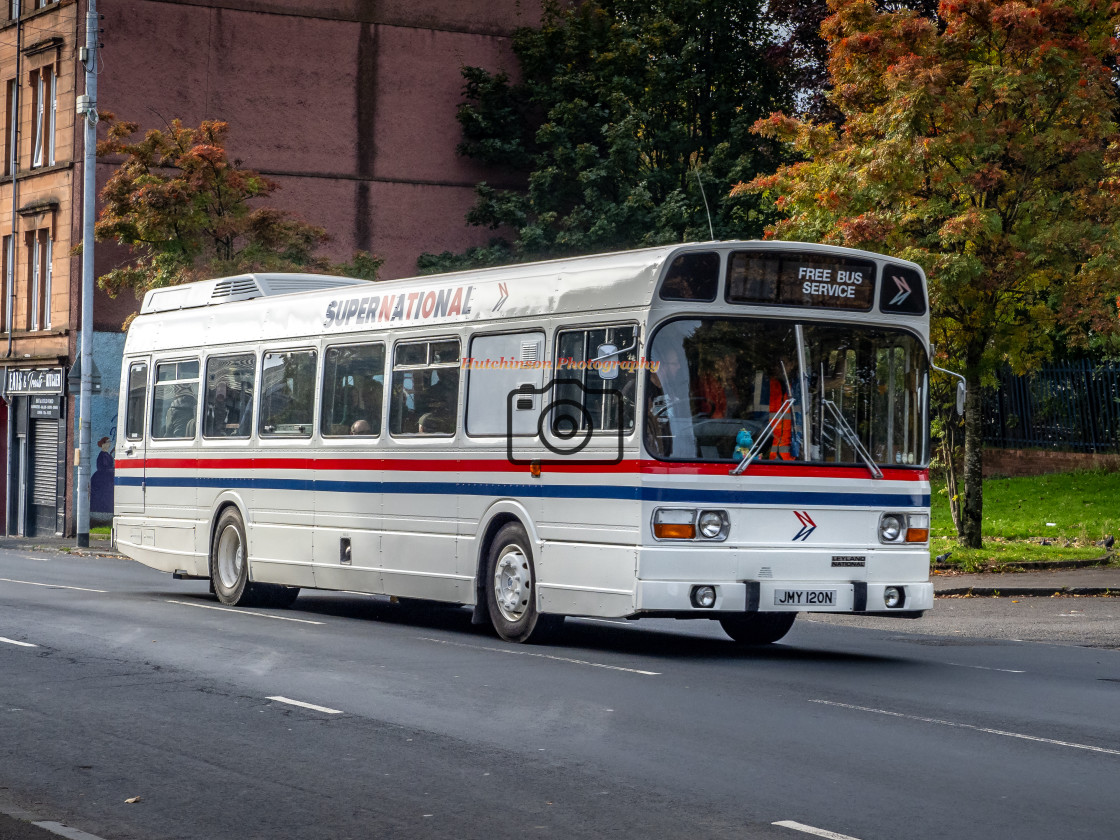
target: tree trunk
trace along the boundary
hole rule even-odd
[[[963,528],[960,541],[963,546],[970,548],[982,548],[982,519],[983,509],[982,486],[982,450],[983,436],[981,402],[981,384],[979,358],[967,365],[965,374],[967,389],[964,418],[964,453],[963,476],[964,488],[961,515]]]

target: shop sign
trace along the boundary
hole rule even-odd
[[[44,369],[9,368],[7,372],[7,383],[6,393],[10,395],[23,394],[62,394],[64,382],[63,368],[59,367]]]
[[[57,419],[61,417],[61,396],[57,395],[31,395],[29,406],[31,419]]]

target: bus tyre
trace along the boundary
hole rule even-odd
[[[725,632],[736,642],[743,645],[760,645],[773,643],[784,637],[794,624],[796,613],[791,612],[787,613],[749,613],[729,615],[718,619]]]
[[[500,637],[508,641],[522,643],[532,639],[539,640],[560,626],[563,616],[544,616],[537,612],[535,571],[528,537],[523,527],[518,523],[511,522],[501,528],[491,543],[487,557],[485,584],[487,605],[492,624]]]
[[[233,606],[248,606],[253,604],[257,593],[248,579],[247,544],[243,520],[236,508],[230,507],[225,509],[219,518],[213,541],[210,563],[211,579],[215,593],[221,603]]]

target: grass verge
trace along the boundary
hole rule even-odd
[[[1014,564],[1044,561],[1094,559],[1103,555],[1106,550],[1098,544],[1111,534],[1120,540],[1120,472],[1089,471],[1019,478],[993,478],[983,482],[984,521],[982,549],[965,549],[958,544],[949,509],[948,492],[943,479],[931,478],[931,559],[951,551],[948,561],[964,570],[975,570],[993,564]]]

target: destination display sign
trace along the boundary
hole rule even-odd
[[[741,251],[731,254],[727,269],[726,299],[732,303],[791,306],[867,311],[873,307],[876,269],[873,262],[855,258],[808,252]]]

